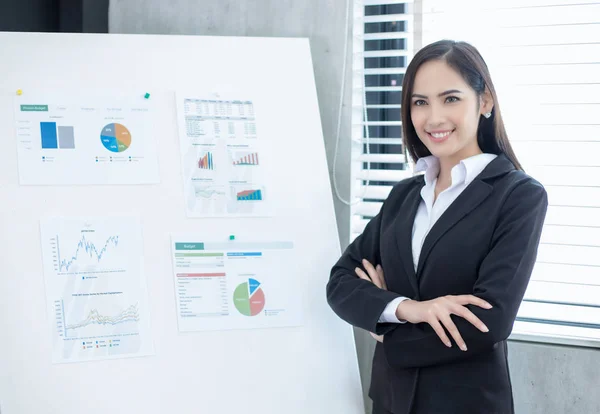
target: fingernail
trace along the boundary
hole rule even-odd
[[[460,346],[460,349],[463,351],[467,351],[467,348],[465,344],[464,344]]]
[[[489,332],[489,329],[486,327],[488,326],[482,325],[481,328],[484,332]]]
[[[376,267],[377,269],[381,269],[381,265],[380,267],[379,263]]]
[[[446,342],[445,345],[450,348],[451,347],[451,343],[450,342]]]
[[[355,269],[355,272],[358,272],[359,268],[357,266]]]
[[[489,309],[493,308],[492,307],[492,305],[488,303],[485,304],[488,306],[485,306]]]

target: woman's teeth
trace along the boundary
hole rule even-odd
[[[452,131],[445,131],[447,132],[439,133],[430,133],[433,137],[439,139],[447,137]]]

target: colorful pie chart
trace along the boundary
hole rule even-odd
[[[102,131],[101,135],[101,139],[102,143],[106,149],[112,152],[122,152],[128,149],[131,144],[131,135],[128,129],[124,125],[117,123],[112,123],[105,126]]]
[[[263,311],[265,304],[265,296],[260,284],[257,280],[250,278],[248,281],[237,286],[234,292],[233,298],[235,307],[242,315],[249,316],[256,316]]]

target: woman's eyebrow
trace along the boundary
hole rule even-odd
[[[438,98],[439,97],[454,93],[463,93],[459,90],[455,89],[451,89],[438,94]],[[414,98],[418,98],[427,99],[428,97],[424,95],[418,94],[413,94],[412,97]]]

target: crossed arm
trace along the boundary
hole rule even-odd
[[[528,183],[515,188],[503,207],[494,234],[491,249],[481,265],[478,278],[473,288],[472,295],[492,305],[492,309],[486,309],[474,304],[463,305],[488,328],[488,333],[467,319],[453,315],[447,315],[468,346],[466,352],[457,347],[447,347],[440,341],[439,327],[424,323],[390,324],[377,323],[387,303],[401,296],[380,288],[370,281],[352,274],[349,270],[357,268],[364,258],[375,265],[381,262],[378,254],[379,228],[381,219],[379,215],[370,222],[365,231],[347,250],[334,269],[327,290],[329,303],[340,317],[353,325],[378,334],[385,333],[383,344],[388,363],[399,368],[420,367],[444,363],[466,358],[476,353],[489,349],[509,336],[534,265],[548,202],[545,190],[539,185]],[[400,311],[397,318],[410,320]],[[407,301],[397,308],[406,308]]]

